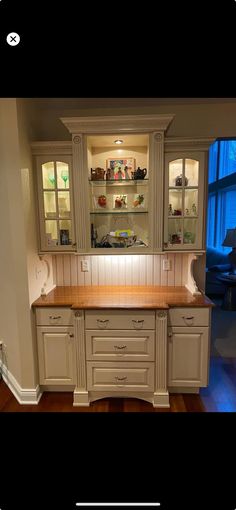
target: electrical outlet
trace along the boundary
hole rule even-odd
[[[167,270],[165,271],[171,270],[171,261],[167,259],[164,259],[163,262],[163,270]]]
[[[81,270],[85,272],[88,272],[89,270],[89,261],[87,260],[82,260],[81,263]]]

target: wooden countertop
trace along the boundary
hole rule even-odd
[[[102,309],[107,308],[130,309],[167,309],[171,307],[187,306],[192,307],[211,307],[215,305],[204,295],[193,296],[185,287],[151,286],[62,286],[58,286],[46,296],[42,296],[35,301],[32,306],[44,307],[47,306],[69,306],[73,309]]]

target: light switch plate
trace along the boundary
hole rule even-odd
[[[81,271],[86,272],[90,271],[89,270],[89,261],[87,260],[82,260],[81,263]]]
[[[167,259],[164,259],[163,262],[163,270],[171,270],[171,261]]]

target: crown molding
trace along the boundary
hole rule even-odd
[[[166,131],[170,124],[174,120],[174,115],[170,114],[157,114],[153,115],[127,115],[113,116],[79,117],[67,117],[59,118],[62,122],[72,134],[81,133],[98,133],[141,132]]]
[[[189,151],[206,151],[208,150],[210,145],[216,140],[216,138],[210,137],[205,138],[203,137],[191,138],[193,137],[165,137],[164,142],[165,152],[174,152],[178,150]]]
[[[59,154],[66,155],[72,155],[72,142],[70,141],[51,141],[49,142],[32,142],[31,145],[31,150],[33,155],[41,155],[54,154],[61,155]]]

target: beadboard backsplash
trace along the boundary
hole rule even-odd
[[[184,286],[187,281],[188,259],[188,254],[166,254],[164,255],[98,255],[88,256],[66,255],[57,255],[52,257],[54,283],[58,286],[83,285],[145,285],[178,286]],[[81,270],[81,260],[88,260],[90,269],[87,273]],[[168,259],[171,265],[171,269],[167,271],[163,269],[163,259]]]

